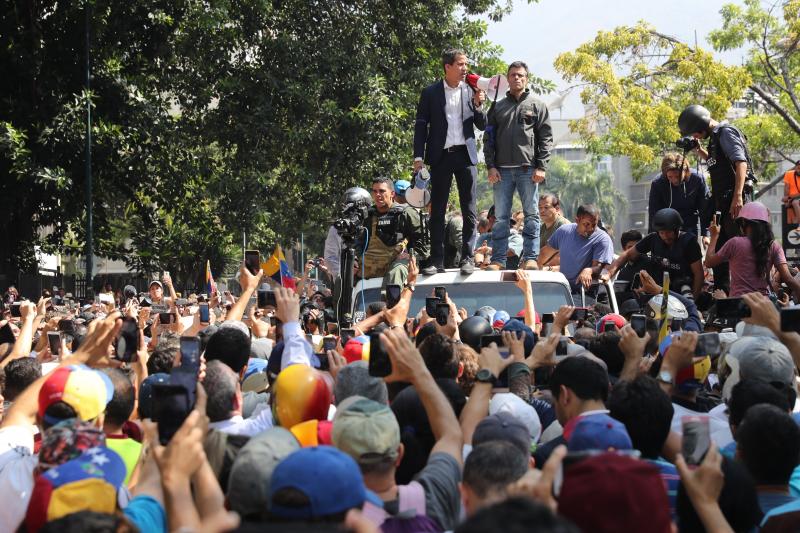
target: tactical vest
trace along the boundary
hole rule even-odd
[[[380,215],[375,208],[371,208],[367,221],[369,229],[369,242],[364,255],[364,263],[362,270],[362,277],[366,278],[381,277],[385,274],[391,264],[404,248],[405,242],[401,226],[401,218],[405,209],[402,205],[394,205],[385,213]]]
[[[725,125],[717,128],[710,136],[710,141],[708,147],[708,153],[707,166],[711,179],[712,197],[717,209],[725,211],[729,208],[735,184],[735,175],[734,164],[727,156],[722,148],[720,141],[720,133],[723,128],[732,128],[732,126]]]

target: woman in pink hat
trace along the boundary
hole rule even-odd
[[[728,241],[717,251],[716,246],[720,231],[718,221],[713,221],[709,228],[711,239],[704,263],[706,267],[713,268],[724,262],[730,262],[730,297],[737,297],[754,291],[770,296],[770,273],[773,267],[779,272],[781,280],[793,291],[795,301],[800,301],[800,283],[791,276],[782,247],[774,239],[770,219],[769,209],[760,202],[754,201],[746,204],[742,207],[736,220],[739,225],[743,236],[734,237]]]

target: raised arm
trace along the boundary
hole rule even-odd
[[[381,339],[390,357],[392,365],[392,374],[386,377],[386,382],[410,382],[416,389],[429,420],[436,442],[430,454],[440,452],[450,454],[459,464],[462,464],[462,456],[463,438],[461,428],[452,407],[427,368],[419,352],[401,328],[387,330],[381,334]]]

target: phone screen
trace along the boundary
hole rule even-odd
[[[552,313],[545,313],[541,314],[541,320],[542,324],[552,324],[554,321],[554,314]]]
[[[193,407],[188,390],[183,385],[167,384],[154,384],[152,390],[152,405],[153,421],[158,424],[159,440],[162,445],[167,445],[185,420]]]
[[[492,343],[496,344],[500,353],[501,357],[505,358],[509,357],[510,353],[508,349],[504,344],[502,338],[501,334],[493,334],[489,335],[485,335],[481,336],[481,348],[488,347]]]
[[[568,353],[568,347],[569,339],[562,337],[559,341],[556,350],[556,355],[561,356],[566,356]]]
[[[681,452],[687,464],[694,465],[699,465],[702,461],[710,447],[711,444],[709,416],[685,416],[681,418],[682,424],[682,448]]]
[[[47,335],[51,354],[55,356],[60,356],[61,341],[61,337],[59,332],[48,332]]]
[[[355,336],[355,329],[351,328],[344,328],[340,330],[340,337],[342,346],[345,346],[349,340]]]
[[[327,336],[323,338],[323,353],[327,353],[327,351],[336,349],[337,339],[333,336]]]
[[[716,356],[720,354],[721,349],[719,333],[713,332],[705,333],[698,335],[695,351],[695,355],[700,356]]]
[[[435,297],[427,297],[426,300],[426,305],[425,309],[429,317],[435,318],[436,314],[436,306],[441,300]]]
[[[635,314],[631,316],[630,322],[631,326],[634,331],[640,338],[644,338],[646,332],[646,328],[647,320],[646,316],[642,314]]]
[[[180,339],[181,365],[180,366],[188,371],[192,372],[195,376],[199,375],[200,367],[200,340],[196,337],[182,336]]]
[[[402,290],[401,285],[386,285],[386,298],[387,308],[391,309],[399,302]]]
[[[438,303],[436,306],[436,312],[435,316],[437,324],[442,326],[446,325],[449,319],[450,311],[450,306],[445,303]]]
[[[577,321],[586,320],[587,314],[587,308],[581,307],[576,307],[573,311],[570,317],[570,321]]]
[[[391,374],[392,370],[392,366],[388,354],[383,347],[380,338],[380,333],[373,332],[369,334],[370,340],[368,371],[369,375],[375,377],[385,377]]]
[[[160,324],[165,325],[171,324],[173,321],[174,315],[171,313],[159,313],[159,320]]]
[[[21,304],[18,302],[16,302],[11,304],[11,316],[14,317],[21,317]]]
[[[126,362],[131,362],[138,348],[139,337],[138,332],[138,325],[135,318],[127,317],[123,319],[121,328],[116,343],[116,358],[121,361]]]
[[[438,298],[443,301],[446,301],[446,288],[443,286],[436,286],[434,289],[434,294],[436,298]]]
[[[247,269],[252,273],[250,274],[256,275],[260,269],[260,252],[257,250],[245,250],[245,265]]]
[[[201,323],[209,323],[210,319],[209,304],[205,303],[199,303],[199,315]]]
[[[276,302],[275,293],[271,290],[262,290],[260,288],[257,292],[257,303],[258,307],[262,309],[266,308],[270,306],[274,308],[277,307]]]
[[[780,311],[781,321],[781,331],[797,332],[800,333],[800,306],[795,306],[783,309]]]

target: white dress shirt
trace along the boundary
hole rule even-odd
[[[460,82],[456,88],[451,88],[444,79],[443,82],[445,97],[445,112],[448,126],[446,140],[444,146],[445,149],[453,146],[465,145],[466,143],[464,136],[463,125],[462,92],[462,88],[463,82]]]

